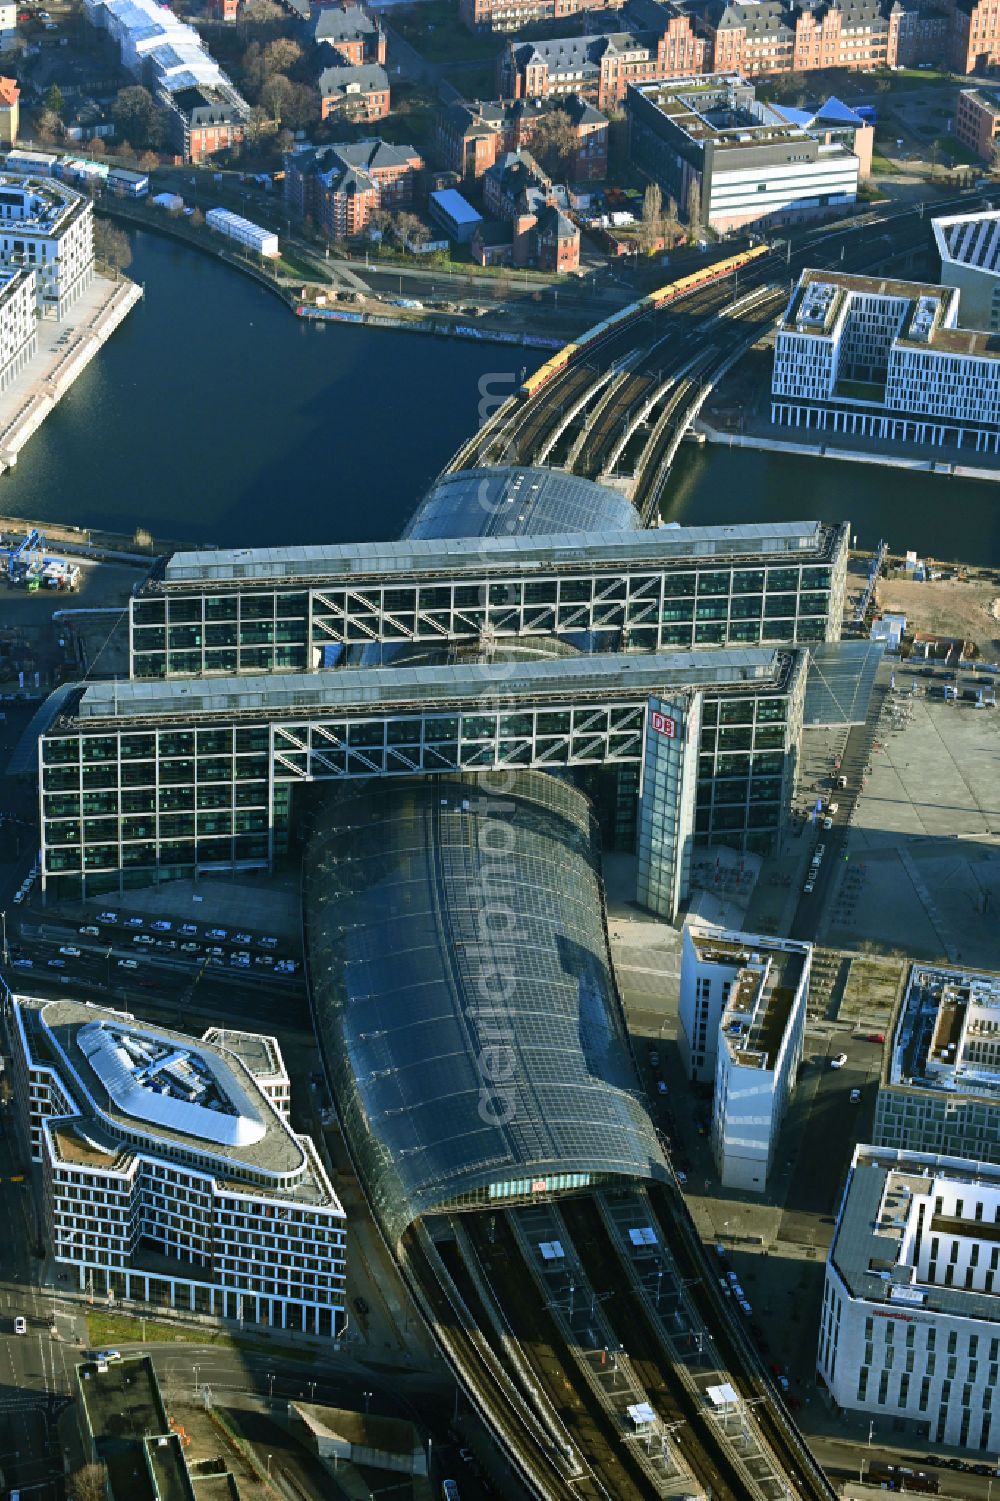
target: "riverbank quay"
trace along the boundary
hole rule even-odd
[[[98,274],[76,303],[59,322],[40,319],[37,324],[38,353],[0,395],[0,474],[16,465],[19,452],[143,295],[141,287],[126,278]]]

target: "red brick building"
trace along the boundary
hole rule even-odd
[[[953,132],[961,142],[986,162],[992,162],[995,145],[1000,134],[1000,91],[994,89],[978,88],[959,91]]]
[[[953,0],[951,15],[951,35],[950,56],[952,69],[961,73],[983,72],[1000,61],[1000,0]]]
[[[459,174],[464,181],[480,180],[501,155],[529,147],[540,120],[554,108],[564,112],[571,121],[577,141],[577,151],[567,167],[565,176],[572,182],[601,181],[607,173],[608,121],[600,112],[575,94],[546,104],[526,99],[453,105],[441,113],[437,129],[437,148],[446,168]]]
[[[556,188],[527,150],[519,153],[507,153],[496,161],[483,178],[484,223],[478,226],[471,243],[472,253],[483,264],[503,263],[508,257],[506,233],[495,229],[498,224],[510,226],[509,261],[516,266],[535,264],[542,270],[569,272],[579,267],[580,231],[563,211],[564,189]]]
[[[317,81],[321,104],[321,118],[325,120],[336,114],[355,122],[374,123],[386,117],[390,111],[390,86],[387,71],[380,64],[363,64],[355,66],[334,66],[324,69]]]
[[[373,20],[359,4],[346,3],[337,5],[314,7],[309,26],[309,35],[312,41],[322,52],[329,47],[337,56],[323,58],[324,62],[338,62],[344,65],[357,66],[367,63],[385,64],[387,53],[387,39],[381,24]]]
[[[707,38],[696,33],[691,18],[668,6],[662,6],[666,22],[660,32],[635,34],[626,31],[603,35],[567,37],[535,42],[510,42],[499,62],[500,93],[503,97],[517,99],[556,99],[574,94],[603,111],[611,112],[622,102],[628,84],[689,77],[706,71]]]
[[[392,145],[377,138],[353,143],[340,143],[291,154],[285,159],[285,192],[287,205],[301,217],[309,216],[329,238],[339,240],[362,235],[376,210],[396,211],[413,207],[420,197],[424,160],[411,145]]]
[[[477,32],[512,32],[530,23],[565,19],[590,10],[618,9],[624,5],[625,0],[460,0],[459,16],[466,26]]]

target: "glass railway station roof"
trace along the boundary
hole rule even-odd
[[[249,714],[277,717],[378,713],[407,708],[416,714],[438,707],[475,710],[478,703],[578,700],[644,697],[665,688],[781,684],[794,654],[770,648],[732,648],[656,654],[604,654],[525,661],[513,672],[507,661],[445,663],[423,666],[344,668],[325,672],[204,679],[110,681],[91,684],[83,693],[78,710],[79,721],[172,719]]]
[[[558,534],[570,531],[640,531],[642,522],[630,500],[615,490],[564,472],[537,467],[493,468],[483,467],[446,474],[428,491],[405,529],[405,539],[440,539],[456,537],[494,537]]]
[[[346,1133],[375,1213],[394,1242],[419,1215],[612,1179],[645,1180],[666,1176],[656,1133],[641,1098],[607,955],[595,836],[588,799],[568,784],[542,773],[521,772],[493,792],[490,779],[471,777],[372,788],[323,802],[305,865],[305,913],[309,978],[318,1030]]]
[[[156,589],[173,590],[287,581],[299,588],[313,581],[387,582],[387,575],[402,575],[410,583],[420,576],[501,574],[509,570],[550,569],[576,571],[596,565],[680,563],[715,558],[780,556],[810,553],[825,558],[836,529],[814,522],[689,527],[665,527],[637,532],[572,532],[541,537],[517,535],[495,537],[486,553],[480,538],[424,539],[339,545],[181,552],[171,556]]]

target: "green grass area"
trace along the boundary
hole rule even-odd
[[[940,152],[946,157],[950,158],[954,164],[976,166],[985,172],[986,166],[978,155],[952,134],[942,134],[937,141]]]
[[[472,60],[492,59],[502,50],[503,38],[492,35],[479,36],[468,30],[458,18],[456,0],[422,0],[421,4],[389,12],[388,22],[390,28],[398,32],[427,62],[444,63],[467,59]]]
[[[273,1341],[256,1340],[250,1332],[244,1335],[227,1327],[215,1324],[195,1325],[157,1319],[145,1316],[145,1343],[162,1343],[181,1342],[260,1352],[279,1358],[281,1352],[291,1354],[295,1348],[290,1341],[283,1344],[277,1336]],[[106,1312],[94,1308],[86,1313],[88,1345],[90,1349],[116,1348],[120,1345],[143,1343],[143,1316],[137,1313]]]
[[[885,176],[896,175],[901,171],[900,167],[879,152],[873,150],[871,171],[873,176]]]
[[[278,270],[286,276],[321,282],[327,284],[333,279],[324,269],[298,251],[290,249],[286,246],[282,251],[279,259],[276,264]]]
[[[938,86],[950,84],[955,81],[954,75],[948,70],[925,69],[902,69],[889,73],[889,84],[890,90],[895,91],[904,88],[911,88],[915,85],[934,85]]]

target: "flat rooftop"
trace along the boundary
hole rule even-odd
[[[1000,273],[1000,211],[995,210],[932,219],[936,247],[943,266],[951,263],[995,274]]]
[[[1000,1024],[1000,974],[914,964],[910,969],[883,1078],[884,1084],[928,1091],[950,1098],[968,1096],[1000,1105],[1000,1058],[995,1049]]]
[[[389,712],[469,709],[487,701],[517,704],[641,699],[653,692],[699,687],[729,690],[783,689],[795,659],[793,652],[752,648],[628,656],[613,654],[524,662],[513,672],[508,662],[403,667],[343,668],[320,672],[194,680],[99,682],[86,687],[78,709],[79,723],[71,721],[53,730],[102,729],[106,724],[242,716],[290,718],[324,716],[376,717]]]
[[[740,151],[748,147],[799,142],[819,148],[818,140],[801,126],[787,121],[754,99],[752,88],[739,74],[713,74],[695,78],[630,85],[694,143],[701,146],[711,143],[716,149]]]
[[[1000,1294],[920,1280],[917,1265],[928,1256],[922,1240],[933,1234],[949,1234],[989,1247],[996,1239],[1000,1224],[1000,1167],[960,1159],[860,1145],[856,1149],[829,1256],[853,1297],[876,1305],[920,1307],[925,1312],[993,1322],[1000,1320]],[[939,1198],[955,1208],[952,1213],[937,1213],[934,1202]],[[981,1252],[979,1259],[987,1269],[990,1255]]]
[[[533,569],[577,573],[601,566],[683,564],[712,559],[759,559],[771,554],[785,561],[789,553],[827,559],[842,528],[812,521],[700,527],[668,527],[632,532],[571,532],[538,538],[529,535],[492,537],[487,550],[481,538],[422,539],[342,545],[177,552],[167,561],[163,577],[142,591],[218,588],[272,582],[302,586],[339,581],[385,583],[403,575],[408,582],[454,576],[505,574]]]
[[[699,960],[703,964],[717,963],[726,968],[738,970],[720,1021],[721,1034],[733,1059],[740,1067],[773,1070],[786,1033],[811,945],[772,940],[754,935],[722,934],[691,928],[691,942]]]

